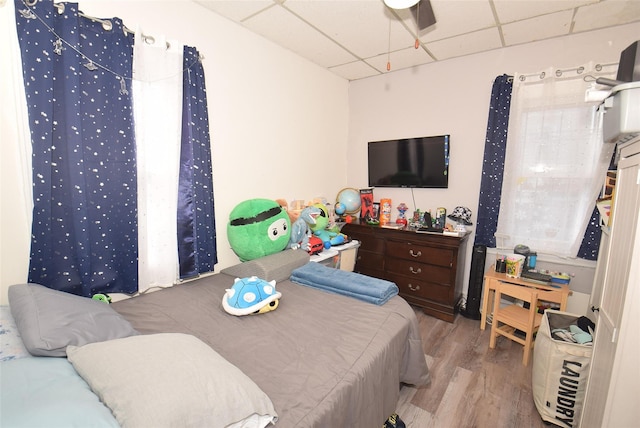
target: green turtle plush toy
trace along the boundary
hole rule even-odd
[[[276,201],[267,199],[250,199],[240,203],[231,211],[227,228],[227,234],[229,242],[233,250],[242,261],[248,261],[284,250],[289,242],[291,225],[288,214]]]

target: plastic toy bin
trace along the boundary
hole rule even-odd
[[[580,316],[556,310],[547,309],[544,314],[535,340],[532,373],[532,389],[535,405],[543,420],[564,427],[577,427],[579,423],[586,390],[592,353],[592,345],[568,342],[554,338],[551,333],[555,328],[568,329],[568,325],[575,324]]]
[[[334,246],[329,249],[324,250],[318,254],[311,257],[311,261],[320,263],[326,266],[347,271],[353,271],[355,264],[358,249],[360,245],[359,241],[354,240],[348,243],[338,246]]]

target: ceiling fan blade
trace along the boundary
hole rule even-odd
[[[436,23],[436,19],[432,8],[430,0],[420,0],[417,4],[411,7],[410,9],[415,20],[417,24],[419,30],[423,30],[432,25]]]

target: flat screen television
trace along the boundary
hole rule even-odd
[[[414,138],[368,142],[368,173],[369,187],[405,187],[428,188],[448,188],[448,183],[450,148],[450,135],[443,135]]]

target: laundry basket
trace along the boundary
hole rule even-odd
[[[575,325],[580,316],[547,308],[544,314],[535,340],[532,373],[532,388],[535,405],[543,420],[564,427],[577,427],[579,424],[587,383],[592,353],[592,345],[574,343],[555,339],[552,335],[552,331],[557,328],[568,329],[571,324]]]

